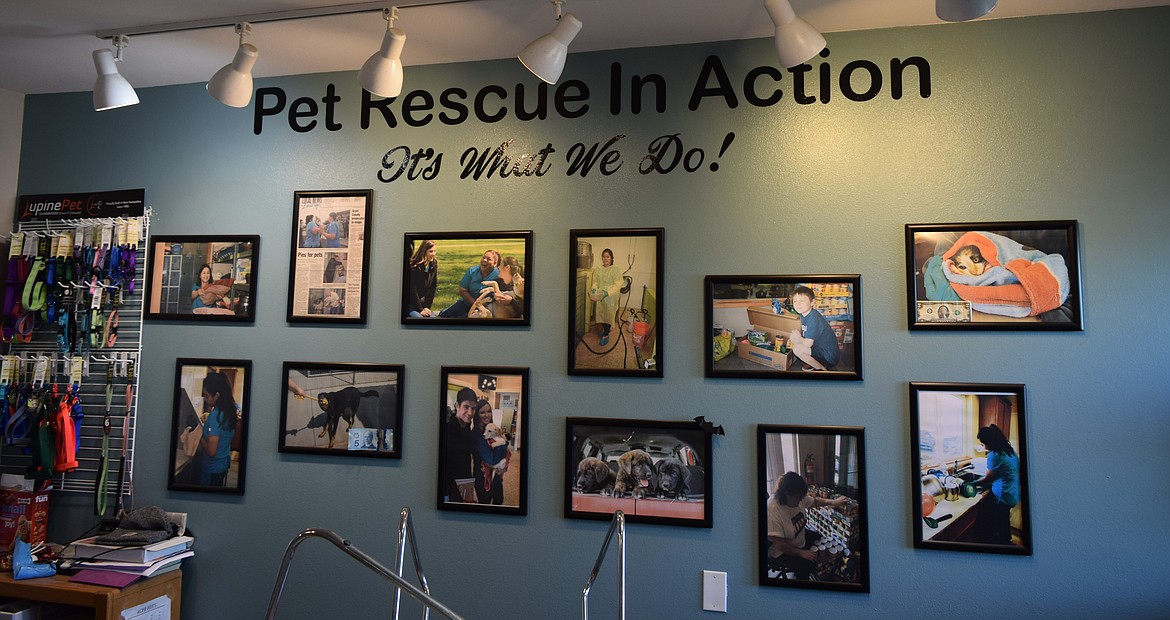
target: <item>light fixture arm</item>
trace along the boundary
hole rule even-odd
[[[252,33],[252,24],[248,22],[239,22],[234,25],[234,31],[239,37],[240,46],[244,44],[244,39]]]
[[[111,42],[115,49],[114,56],[114,60],[118,62],[122,61],[122,50],[129,46],[129,39],[127,35],[121,34],[120,35],[116,35],[111,38]]]
[[[556,12],[555,16],[555,20],[559,22],[562,17],[562,7],[565,3],[565,0],[549,0],[555,6]]]
[[[383,8],[383,17],[387,22],[387,29],[389,30],[395,27],[396,23],[399,18],[399,6],[395,6],[391,7]]]

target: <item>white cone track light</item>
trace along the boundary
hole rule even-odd
[[[790,68],[803,64],[821,52],[827,45],[824,36],[804,20],[796,16],[789,0],[765,0],[764,6],[776,27],[774,41],[782,67]]]
[[[365,90],[375,95],[386,98],[396,97],[401,93],[403,82],[403,68],[400,58],[406,39],[406,34],[394,26],[398,16],[398,7],[383,9],[383,17],[387,22],[387,30],[383,38],[380,50],[369,57],[359,71],[358,82]]]
[[[244,42],[244,37],[251,33],[251,24],[244,22],[235,24],[235,31],[239,36],[240,43],[232,62],[218,70],[207,83],[207,90],[214,98],[228,106],[240,108],[247,106],[251,99],[253,80],[251,72],[259,53],[255,46]]]
[[[97,77],[93,92],[93,103],[95,111],[101,111],[139,104],[139,99],[135,91],[128,81],[117,71],[116,62],[121,60],[122,49],[128,47],[128,37],[124,35],[114,35],[111,40],[116,50],[103,49],[95,50],[92,55],[97,73]]]
[[[571,13],[561,14],[561,10],[564,0],[551,0],[556,7],[557,24],[552,32],[535,40],[524,48],[517,57],[521,63],[538,78],[550,84],[555,84],[563,70],[570,44],[582,28],[582,22]]]

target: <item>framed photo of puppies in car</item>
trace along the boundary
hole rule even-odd
[[[439,419],[440,431],[437,509],[517,515],[527,515],[527,460],[529,380],[529,368],[498,366],[444,366],[442,370]]]
[[[628,522],[711,528],[713,523],[711,495],[712,435],[698,422],[569,417],[566,422],[566,457],[564,510],[567,518],[610,520],[616,510],[622,510]]]
[[[403,410],[404,366],[392,364],[332,363],[297,362],[285,361],[282,367],[279,451],[285,453],[301,453],[397,459],[401,457]]]
[[[531,231],[457,232],[405,233],[403,249],[401,323],[405,325],[436,326],[441,325],[529,326],[532,312],[530,297],[533,269],[533,236]]]
[[[776,425],[758,425],[757,430],[758,469],[759,577],[761,585],[861,592],[869,592],[868,531],[864,431],[861,427]]]
[[[908,286],[908,323],[911,330],[1005,330],[1028,331],[1083,331],[1076,220],[946,224],[906,224],[906,251]]]

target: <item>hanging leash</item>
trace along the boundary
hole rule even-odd
[[[125,470],[127,459],[127,448],[129,432],[129,423],[133,398],[134,363],[131,359],[127,364],[127,380],[125,390],[125,410],[123,418],[121,453],[118,474],[118,483],[113,516],[117,517],[123,513],[123,497],[126,483],[125,476]]]
[[[100,462],[99,467],[99,477],[95,490],[95,515],[103,518],[106,512],[108,496],[107,482],[108,478],[109,454],[109,436],[111,428],[111,419],[110,412],[113,394],[113,364],[111,363],[107,369],[105,399],[105,410],[103,420],[103,431]]]

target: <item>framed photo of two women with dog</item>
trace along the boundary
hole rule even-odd
[[[279,449],[283,453],[302,453],[397,459],[401,457],[403,407],[404,365],[387,364],[287,362],[283,364]]]
[[[1005,330],[1028,331],[1083,331],[1076,220],[949,224],[906,224],[906,250],[908,285],[908,323],[911,330]]]
[[[635,522],[710,528],[713,524],[711,492],[712,435],[701,421],[666,421],[570,417],[566,421],[565,517],[609,521],[616,510],[622,510],[628,522]]]
[[[456,232],[405,233],[403,250],[401,323],[405,325],[436,326],[441,325],[530,326],[533,243],[532,231]]]

